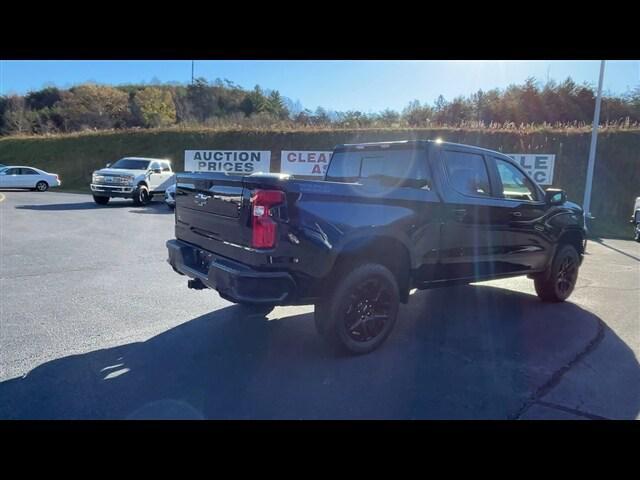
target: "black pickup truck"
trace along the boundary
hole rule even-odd
[[[406,141],[337,146],[323,180],[305,180],[282,174],[256,173],[244,177],[206,172],[177,174],[174,240],[167,241],[169,262],[175,271],[189,277],[188,287],[197,289],[214,288],[224,298],[266,315],[276,305],[315,304],[316,330],[334,346],[353,353],[366,353],[380,346],[395,325],[399,302],[408,303],[410,291],[527,274],[535,282],[536,293],[544,301],[563,301],[572,293],[586,245],[583,211],[578,205],[568,202],[562,189],[543,190],[510,158],[498,152],[465,145],[434,141]]]

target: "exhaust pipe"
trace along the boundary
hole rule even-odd
[[[187,285],[189,289],[193,289],[198,290],[207,289],[208,287],[199,279],[189,279]]]

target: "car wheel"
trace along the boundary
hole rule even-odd
[[[386,339],[395,325],[399,306],[399,289],[395,276],[384,266],[377,264],[364,264],[353,270],[337,284],[331,293],[316,305],[315,314],[316,329],[327,342],[337,351],[355,354],[365,354],[377,349]]]
[[[577,280],[580,261],[578,253],[573,245],[565,245],[560,248],[555,257],[550,268],[543,274],[535,278],[534,281],[536,292],[540,299],[546,302],[561,302],[567,299],[573,291]]]
[[[109,203],[110,199],[110,197],[106,196],[95,196],[94,194],[93,198],[94,202],[99,205],[105,205]]]
[[[49,186],[47,182],[45,181],[38,181],[35,188],[37,192],[44,192],[48,190]]]
[[[634,237],[637,242],[640,242],[640,223],[639,223],[635,225],[635,235]]]
[[[134,205],[140,206],[141,205],[147,205],[150,201],[150,196],[148,188],[143,185],[139,185],[134,194],[133,199]]]

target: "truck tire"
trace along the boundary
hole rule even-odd
[[[94,202],[99,205],[105,205],[109,203],[110,199],[110,197],[106,196],[98,196],[94,195],[93,198]]]
[[[139,185],[133,193],[133,201],[134,205],[138,206],[142,206],[147,205],[150,201],[150,196],[148,188],[144,185]]]
[[[542,274],[534,278],[534,283],[536,292],[539,298],[546,302],[561,302],[567,299],[574,289],[577,279],[580,261],[578,253],[574,246],[565,244],[561,246],[555,256],[550,268]]]
[[[365,354],[377,349],[386,339],[395,325],[399,304],[399,289],[395,276],[384,266],[370,263],[358,266],[335,285],[331,292],[315,306],[315,317],[316,329],[321,335],[336,351],[354,354]]]

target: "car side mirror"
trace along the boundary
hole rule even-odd
[[[154,173],[158,174],[162,173],[162,170],[160,169],[152,169],[152,173]]]
[[[566,193],[561,189],[550,188],[545,190],[545,203],[549,205],[560,205],[566,202],[567,198]]]

